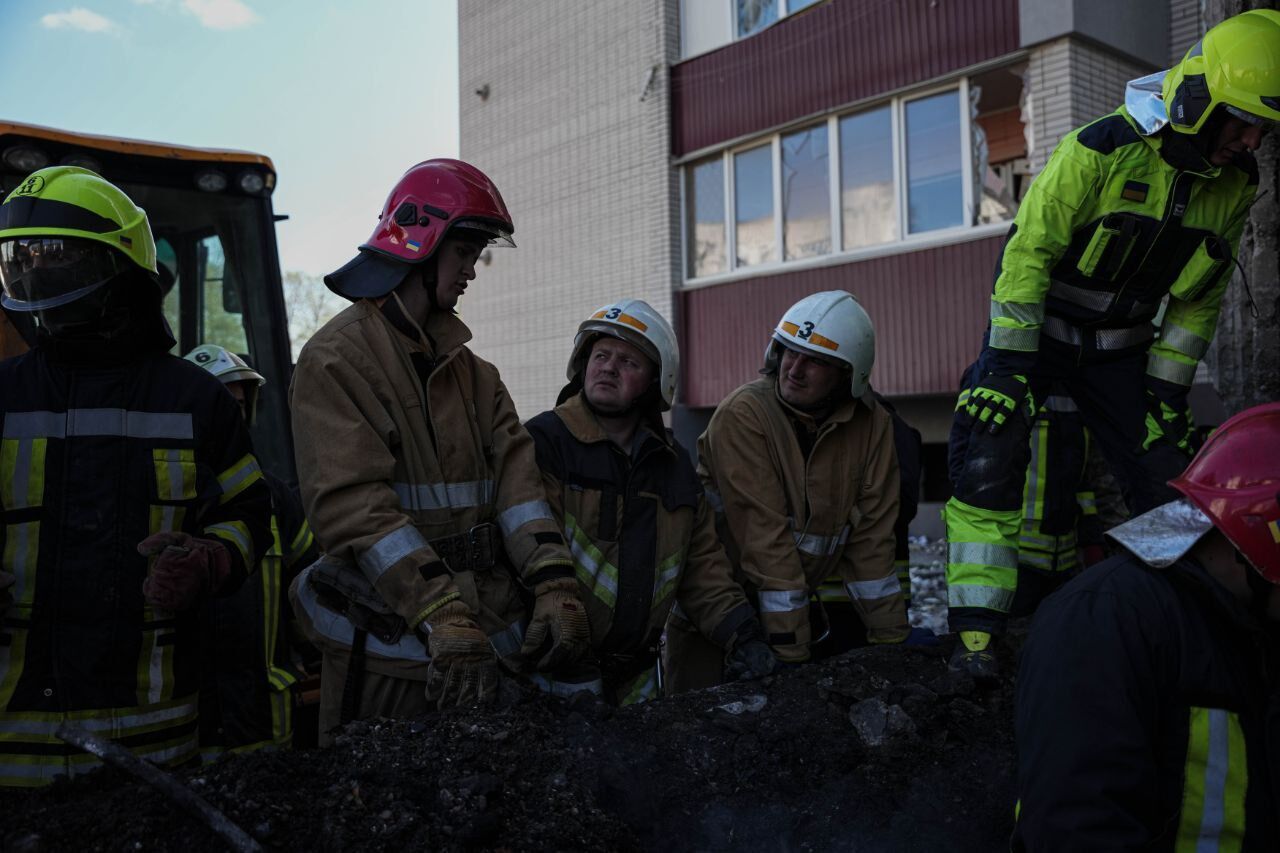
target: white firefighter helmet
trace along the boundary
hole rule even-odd
[[[679,369],[679,351],[675,333],[667,320],[642,299],[624,299],[602,306],[579,325],[567,370],[567,378],[572,381],[583,371],[591,343],[601,334],[608,335],[638,346],[656,365],[655,379],[662,401],[661,409],[665,411],[673,404]]]
[[[236,383],[247,383],[244,388],[246,419],[251,426],[255,421],[258,389],[266,383],[265,378],[253,369],[237,354],[223,347],[212,344],[204,344],[193,349],[183,358],[200,366],[216,377],[225,385]]]
[[[765,354],[765,368],[767,372],[777,371],[782,346],[846,363],[851,371],[851,393],[854,398],[860,398],[867,390],[875,352],[875,334],[871,320],[852,294],[838,290],[815,293],[800,300],[786,311],[774,331]]]

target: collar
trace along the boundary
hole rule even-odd
[[[371,313],[377,315],[407,341],[411,349],[424,351],[438,361],[444,358],[470,341],[473,335],[467,326],[454,314],[434,310],[429,313],[425,327],[421,327],[404,313],[398,300],[390,296],[379,306],[373,299],[365,299]]]
[[[870,408],[871,403],[867,395],[872,393],[869,389],[862,397],[845,400],[820,421],[811,414],[794,407],[782,398],[776,374],[773,378],[773,396],[786,415],[809,431],[816,431],[830,424],[842,423],[853,419],[857,412],[859,405]]]
[[[1221,173],[1221,167],[1209,164],[1185,139],[1177,138],[1177,145],[1171,145],[1170,140],[1176,132],[1169,128],[1167,123],[1160,125],[1149,131],[1144,126],[1141,121],[1130,114],[1128,106],[1120,106],[1118,111],[1125,119],[1147,146],[1169,166],[1179,171],[1189,172],[1207,178],[1217,178]]]
[[[575,439],[584,444],[590,444],[611,441],[595,414],[588,407],[581,390],[563,403],[557,406],[554,411]],[[629,456],[636,458],[649,442],[653,442],[667,449],[671,448],[668,432],[658,417],[642,417],[635,431]]]

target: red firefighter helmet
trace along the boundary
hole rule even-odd
[[[1280,584],[1280,401],[1251,408],[1230,418],[1212,435],[1187,469],[1170,484],[1199,508],[1247,560],[1270,582]]]
[[[400,284],[409,271],[408,265],[423,263],[432,257],[446,233],[461,229],[477,240],[493,245],[512,247],[513,222],[498,189],[486,175],[474,166],[458,160],[440,158],[422,162],[412,167],[401,177],[388,196],[373,234],[360,248],[359,255],[341,269],[324,278],[330,289],[350,299],[384,296]]]

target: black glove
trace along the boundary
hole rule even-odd
[[[1146,435],[1142,447],[1144,452],[1163,440],[1189,456],[1192,451],[1191,443],[1193,424],[1187,397],[1189,389],[1185,386],[1148,376],[1146,380]]]
[[[1029,419],[1034,416],[1028,393],[1026,376],[988,374],[977,386],[961,395],[956,410],[963,409],[973,420],[973,430],[985,428],[993,435],[997,434],[1009,418],[1015,416],[1022,405],[1027,407]]]
[[[779,661],[766,641],[762,626],[752,617],[737,630],[734,646],[726,657],[725,672],[727,680],[750,680],[764,677],[774,672],[778,665]]]

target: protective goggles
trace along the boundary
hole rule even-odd
[[[95,241],[68,237],[11,238],[0,243],[0,285],[4,291],[3,305],[6,309],[22,312],[40,311],[74,302],[96,290],[123,270],[122,258],[116,252]]]

